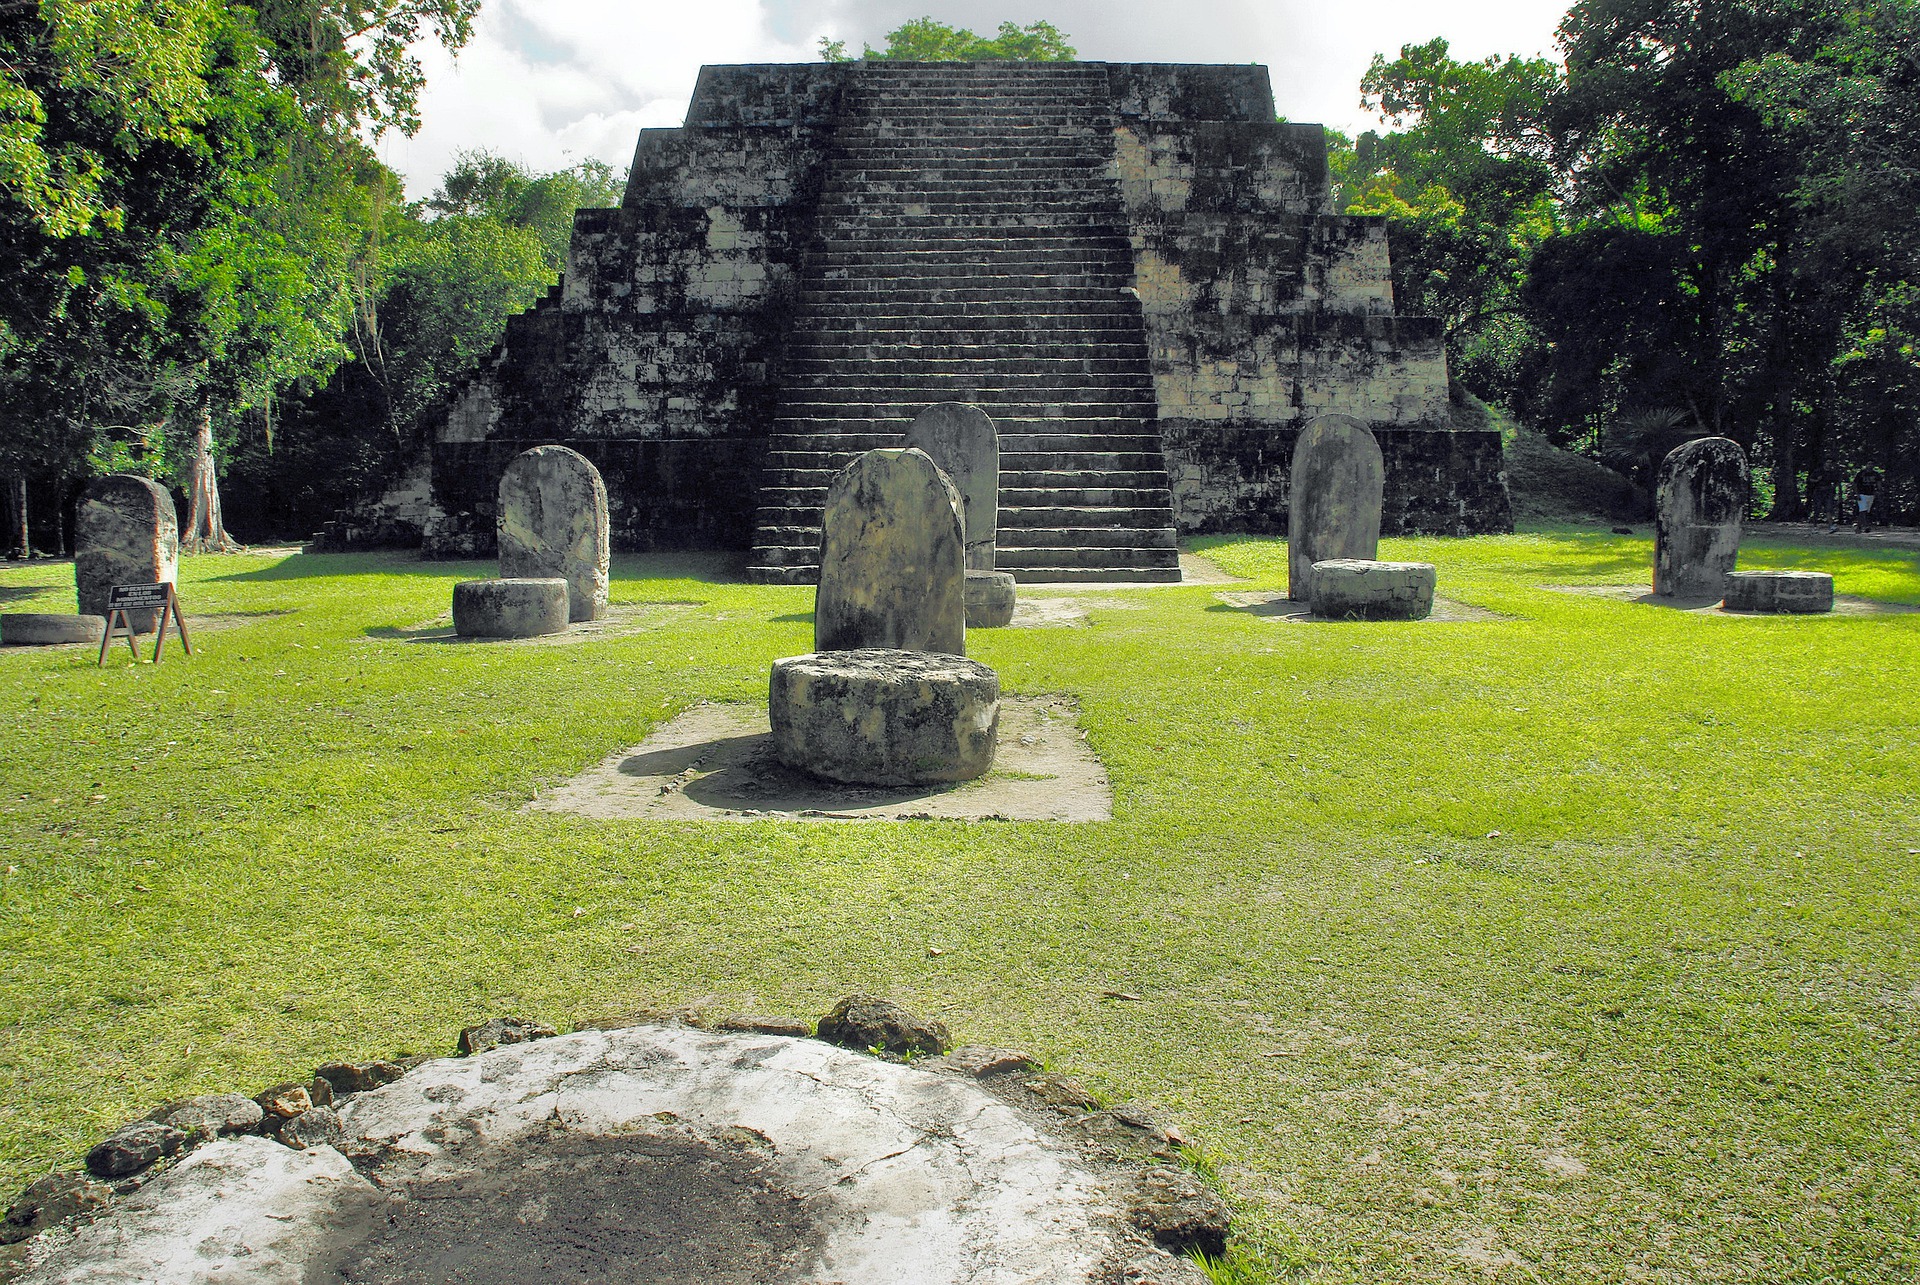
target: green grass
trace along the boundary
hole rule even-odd
[[[1071,692],[1115,786],[1115,820],[1101,825],[596,823],[517,807],[698,699],[760,699],[769,659],[809,648],[811,590],[725,584],[711,558],[621,559],[615,602],[655,602],[639,632],[562,646],[409,643],[406,632],[446,611],[452,581],[490,569],[363,556],[191,558],[181,579],[189,613],[265,612],[198,635],[196,656],[97,670],[83,651],[0,653],[0,838],[0,1188],[13,1189],[158,1100],[196,1090],[254,1090],[333,1058],[449,1050],[457,1026],[504,1010],[566,1023],[669,1005],[816,1015],[857,987],[943,1017],[963,1040],[1023,1045],[1105,1093],[1156,1105],[1204,1143],[1244,1228],[1227,1280],[1884,1282],[1920,1272],[1920,961],[1914,922],[1920,899],[1920,618],[1710,618],[1538,588],[1645,579],[1648,542],[1570,529],[1470,541],[1388,540],[1382,556],[1435,560],[1447,595],[1512,617],[1492,624],[1313,625],[1254,618],[1197,587],[1123,592],[1133,610],[1094,607],[1087,630],[977,631],[969,642],[1011,693]],[[1744,565],[1832,568],[1842,591],[1920,604],[1912,555],[1753,541]],[[72,609],[70,569],[42,564],[0,571],[5,610]],[[1262,588],[1285,584],[1283,545],[1210,540],[1209,555]]]

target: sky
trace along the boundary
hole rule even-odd
[[[485,148],[542,172],[594,157],[624,168],[642,128],[679,125],[702,64],[817,60],[820,36],[845,40],[850,51],[885,44],[885,32],[923,14],[986,34],[1005,21],[1049,20],[1066,33],[1084,60],[1263,63],[1271,70],[1278,112],[1292,120],[1321,122],[1354,133],[1379,123],[1360,108],[1358,84],[1373,56],[1444,35],[1456,58],[1552,53],[1554,29],[1572,0],[1095,0],[680,0],[485,0],[473,40],[455,59],[430,44],[416,50],[427,70],[420,131],[411,139],[390,135],[377,144],[381,157],[405,176],[410,197],[427,196],[458,150]]]

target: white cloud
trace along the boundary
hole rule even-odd
[[[942,0],[487,0],[472,42],[455,63],[435,47],[420,51],[429,71],[419,136],[383,140],[381,156],[407,176],[410,196],[429,193],[456,150],[486,147],[541,170],[592,157],[622,166],[629,160],[639,128],[679,123],[701,64],[813,60],[820,35],[846,39],[851,48],[884,43],[885,32],[919,14],[986,32],[1007,18],[1022,23],[1045,17],[1067,32],[1083,58],[1114,61],[1261,62],[1271,67],[1278,110],[1291,119],[1322,122],[1352,131],[1374,124],[1359,108],[1359,81],[1373,55],[1445,35],[1457,57],[1551,52],[1553,31],[1570,0],[1385,0],[1333,5],[1292,0]]]

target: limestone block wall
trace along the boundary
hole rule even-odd
[[[1162,433],[1179,531],[1184,535],[1226,532],[1285,533],[1287,527],[1292,453],[1303,425],[1163,423]],[[1377,427],[1373,431],[1381,447],[1385,471],[1381,533],[1462,536],[1513,530],[1499,431]]]
[[[842,75],[824,65],[704,69],[684,128],[642,131],[621,207],[578,212],[563,281],[537,308],[514,318],[480,371],[454,394],[434,451],[424,545],[431,556],[477,556],[493,551],[493,500],[500,472],[519,449],[560,441],[595,459],[614,492],[613,535],[618,548],[648,548],[665,541],[744,543],[750,534],[753,479],[769,428],[777,389],[772,379]]]

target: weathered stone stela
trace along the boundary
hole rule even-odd
[[[560,578],[568,581],[570,622],[604,618],[608,607],[610,555],[607,489],[596,467],[580,453],[559,445],[546,445],[523,452],[507,468],[500,482],[497,511],[498,548],[501,578]]]
[[[109,591],[113,586],[172,582],[176,579],[179,544],[177,516],[171,494],[148,478],[118,473],[89,482],[78,509],[75,536],[75,577],[80,614],[105,616]],[[142,633],[153,629],[157,613],[153,611],[129,612],[131,626]]]
[[[906,447],[923,450],[954,484],[962,499],[966,549],[965,566],[968,571],[994,571],[995,561],[1000,463],[998,433],[991,418],[980,407],[958,403],[942,403],[927,408],[914,418],[906,434]]]
[[[1750,498],[1750,475],[1745,453],[1737,443],[1725,437],[1706,437],[1678,446],[1663,459],[1656,482],[1653,591],[1656,595],[1683,598],[1720,598],[1726,592],[1726,576],[1735,568],[1745,511]]]
[[[820,652],[877,648],[965,655],[964,557],[961,500],[950,479],[918,448],[868,451],[834,476],[826,500],[815,616],[815,649]]]
[[[1366,424],[1350,415],[1337,414],[1318,417],[1302,433],[1293,452],[1288,536],[1290,600],[1309,600],[1315,562],[1343,559],[1375,560],[1378,551],[1384,478],[1382,451]]]

